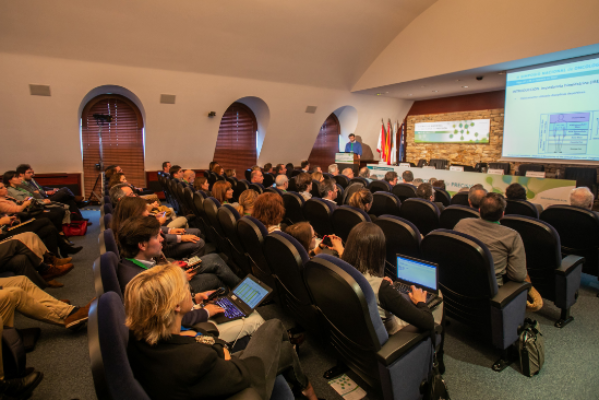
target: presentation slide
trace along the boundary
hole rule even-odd
[[[599,161],[599,55],[595,58],[514,72],[507,73],[503,146],[502,157],[584,161]]]

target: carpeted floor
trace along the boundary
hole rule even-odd
[[[539,313],[526,315],[540,321],[546,346],[545,364],[539,376],[528,378],[520,374],[516,363],[499,374],[489,368],[499,355],[486,343],[481,342],[468,331],[455,322],[451,323],[446,336],[445,355],[446,372],[445,378],[453,400],[536,399],[599,399],[599,320],[598,316],[599,300],[596,295],[599,290],[599,283],[596,278],[583,274],[583,284],[577,304],[572,308],[573,322],[562,329],[554,328],[553,323],[559,316],[559,310],[547,301]],[[33,366],[44,373],[45,379],[36,390],[32,399],[54,400],[75,399],[96,399],[91,373],[86,331],[73,333],[63,328],[34,321],[20,315],[16,319],[15,325],[22,328],[37,326],[42,328],[42,335],[35,351],[27,355],[28,366]],[[94,295],[92,264],[99,255],[97,241],[99,230],[99,211],[86,211],[85,216],[93,221],[94,225],[89,228],[86,236],[71,238],[79,245],[85,245],[84,250],[74,257],[75,269],[65,277],[58,279],[66,285],[61,289],[48,289],[49,293],[60,299],[69,299],[76,305],[85,305]],[[300,359],[304,370],[311,380],[319,397],[330,400],[341,399],[328,385],[322,377],[324,371],[335,365],[335,355],[327,348],[309,339],[300,348]],[[259,308],[265,319],[280,317],[288,327],[294,326],[292,320],[282,313],[276,304]],[[381,399],[373,390],[362,385],[368,392],[368,399]],[[361,383],[354,374],[349,373],[350,377]]]

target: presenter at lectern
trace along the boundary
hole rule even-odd
[[[362,154],[362,147],[360,143],[356,141],[356,137],[352,132],[348,137],[350,141],[346,144],[345,151],[347,153],[354,153],[358,155],[358,158],[360,158]]]

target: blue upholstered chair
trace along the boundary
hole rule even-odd
[[[394,215],[399,215],[399,211],[402,203],[397,196],[392,193],[385,191],[379,191],[373,194],[373,203],[369,213],[377,216],[377,217],[385,214]]]
[[[440,202],[446,207],[450,205],[451,203],[451,197],[447,191],[443,189],[439,188],[434,188],[435,194],[435,202]]]
[[[433,230],[440,227],[440,212],[437,206],[432,201],[419,198],[410,198],[403,202],[400,211],[399,216],[408,220],[418,227],[421,234],[426,235]]]
[[[212,197],[208,197],[203,202],[203,209],[208,239],[222,252],[229,253],[228,244],[225,238],[225,236],[217,217],[217,210],[221,207],[221,203],[216,199]]]
[[[283,198],[285,210],[285,215],[283,220],[286,224],[291,225],[300,222],[305,221],[303,210],[304,199],[299,193],[292,191],[288,191],[285,193],[283,193]]]
[[[104,212],[105,216],[107,214],[111,214],[113,212],[113,208],[111,203],[109,202],[107,203],[105,203],[103,207]]]
[[[345,189],[344,193],[343,204],[348,205],[351,198],[353,194],[362,189],[365,188],[364,184],[361,182],[356,182],[354,181],[349,184]]]
[[[376,298],[371,287],[363,275],[352,266],[338,258],[327,255],[319,255],[308,262],[304,269],[304,278],[315,305],[324,316],[329,330],[329,340],[339,359],[371,386],[386,400],[412,400],[421,399],[420,384],[427,377],[432,366],[433,349],[429,332],[421,333],[409,332],[402,330],[389,337],[378,312]]]
[[[122,299],[122,294],[117,274],[119,261],[118,257],[112,252],[106,252],[99,257],[94,263],[93,267],[94,277],[94,284],[96,296],[100,296],[104,293],[111,292],[116,292]]]
[[[339,174],[335,176],[334,177],[335,181],[341,186],[345,189],[349,184],[349,177],[348,179],[345,175]]]
[[[393,278],[397,278],[397,254],[400,254],[416,258],[420,258],[420,251],[421,235],[417,227],[409,221],[400,217],[393,215],[382,215],[374,223],[382,229],[386,239],[386,256],[385,275]]]
[[[101,225],[100,223],[101,232],[102,232],[106,229],[110,228],[111,226],[112,218],[112,214],[105,214],[101,219]]]
[[[464,192],[459,192],[455,194],[452,198],[451,203],[453,205],[460,205],[469,206],[468,197],[469,192],[467,191],[462,191]]]
[[[335,234],[341,238],[345,242],[346,242],[350,232],[353,228],[353,227],[362,222],[371,222],[369,215],[367,213],[360,209],[344,205],[337,208],[333,213],[331,217],[331,221]]]
[[[374,180],[368,185],[368,189],[373,193],[375,193],[379,191],[391,192],[391,185],[387,182],[383,180]]]
[[[246,275],[252,272],[251,269],[251,262],[249,257],[246,253],[238,236],[237,225],[238,221],[241,217],[237,210],[229,204],[226,204],[218,209],[217,216],[219,224],[228,243],[228,247],[231,252],[229,255],[235,263]]]
[[[364,186],[362,187],[368,188],[368,187],[370,183],[367,179],[359,176],[355,176],[357,177],[352,178],[349,183],[350,185],[353,183],[360,183]]]
[[[249,189],[255,190],[258,194],[262,194],[264,191],[264,187],[262,184],[256,183],[250,183],[249,185]]]
[[[99,240],[100,254],[103,254],[107,252],[112,252],[117,255],[118,258],[120,258],[120,254],[116,240],[112,230],[113,229],[107,228],[99,236]]]
[[[492,255],[484,244],[474,237],[461,233],[444,229],[438,229],[428,234],[420,243],[422,258],[438,264],[438,274],[439,286],[444,298],[444,316],[461,322],[480,333],[502,352],[502,356],[493,366],[494,371],[500,371],[506,368],[510,362],[508,348],[518,340],[518,327],[524,322],[528,287],[532,286],[526,282],[519,283],[508,281],[498,288]]]
[[[263,251],[264,239],[268,234],[267,228],[258,220],[250,216],[244,216],[238,220],[237,227],[238,236],[245,252],[250,258],[253,274],[276,291],[276,286],[275,281]]]
[[[399,183],[393,187],[391,191],[403,202],[409,198],[416,198],[417,196],[416,190],[417,190],[416,186],[406,183]]]
[[[265,193],[269,192],[276,193],[282,196],[284,192],[281,190],[275,187],[267,187],[264,191]]]
[[[330,235],[334,233],[330,219],[336,205],[329,201],[314,197],[304,203],[303,208],[304,215],[311,225],[316,233],[321,236]]]
[[[539,219],[539,212],[535,205],[527,201],[523,200],[506,200],[507,203],[505,211],[505,215],[522,215],[531,217]]]
[[[462,219],[467,218],[480,218],[479,212],[471,207],[457,204],[453,204],[448,206],[441,212],[440,219],[440,227],[446,229],[453,229],[458,222]]]
[[[573,320],[570,314],[570,307],[576,303],[577,294],[581,281],[582,266],[585,257],[570,255],[562,259],[560,237],[556,230],[549,224],[535,218],[518,215],[507,215],[499,221],[503,225],[518,231],[523,241],[526,254],[526,262],[527,270],[533,286],[540,293],[543,298],[553,301],[556,306],[561,309],[561,316],[554,326],[561,328]]]

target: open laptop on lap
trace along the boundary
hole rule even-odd
[[[394,286],[399,292],[407,295],[410,291],[410,286],[414,285],[427,293],[427,298],[426,303],[428,307],[432,309],[442,302],[442,298],[438,296],[438,282],[437,271],[438,265],[430,262],[406,256],[401,254],[397,254],[397,275]]]
[[[227,296],[218,297],[214,301],[215,304],[225,309],[225,314],[220,314],[210,319],[219,324],[235,320],[249,316],[254,310],[254,309],[274,290],[249,273]]]

